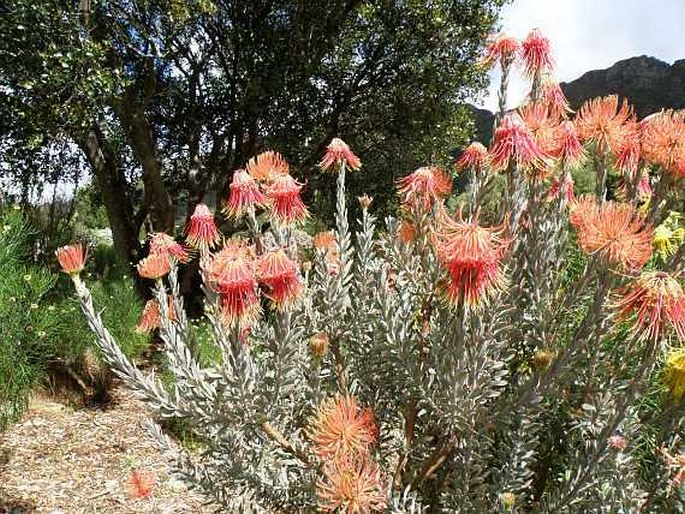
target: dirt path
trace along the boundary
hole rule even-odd
[[[158,449],[153,440],[139,425],[148,415],[148,409],[122,386],[116,386],[113,391],[114,402],[106,409],[83,409],[75,410],[44,396],[36,397],[22,419],[0,437],[0,513],[22,514],[31,512],[55,514],[108,513],[204,513],[215,512],[211,507],[205,506],[201,497],[188,491],[184,484],[171,476],[170,463]],[[134,497],[131,481],[134,470],[138,470],[143,476],[155,478],[151,498]]]

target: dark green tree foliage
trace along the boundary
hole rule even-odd
[[[52,178],[76,179],[86,168],[98,183],[119,254],[130,261],[138,257],[140,228],[173,231],[175,210],[186,215],[209,191],[224,196],[233,170],[264,149],[280,150],[292,164],[294,174],[309,180],[308,191],[323,214],[333,181],[318,174],[316,164],[329,140],[336,135],[346,140],[364,160],[364,168],[351,185],[350,195],[367,190],[384,206],[391,199],[389,186],[397,178],[423,163],[448,163],[451,150],[465,140],[472,127],[460,104],[483,85],[484,74],[473,64],[486,35],[492,30],[502,0],[439,0],[435,1],[337,0],[326,2],[278,1],[182,0],[40,1],[14,0],[0,19],[0,145],[4,173],[27,187],[46,180],[45,171],[52,170]],[[43,167],[44,153],[58,147],[64,150],[63,167]]]

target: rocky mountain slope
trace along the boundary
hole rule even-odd
[[[675,61],[672,65],[649,56],[639,56],[619,61],[607,69],[589,71],[574,81],[560,84],[574,110],[588,99],[594,97],[615,94],[628,99],[635,107],[637,115],[641,118],[664,108],[685,109],[685,59]],[[480,141],[489,141],[492,129],[493,114],[486,110],[472,107]]]

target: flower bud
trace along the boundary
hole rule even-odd
[[[549,366],[551,362],[554,357],[554,353],[547,349],[541,349],[536,351],[533,357],[533,362],[536,369],[540,370],[544,370]]]
[[[323,358],[326,354],[328,350],[329,344],[329,336],[325,332],[321,332],[312,336],[309,341],[309,348],[313,356],[319,358]]]
[[[365,194],[357,198],[359,202],[359,203],[363,210],[368,210],[371,205],[373,201],[373,198]]]

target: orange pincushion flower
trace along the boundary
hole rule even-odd
[[[556,127],[554,138],[554,142],[552,145],[550,153],[553,157],[560,159],[566,164],[571,166],[578,163],[583,157],[584,151],[577,134],[574,124],[570,121],[565,121]]]
[[[553,60],[551,54],[549,40],[536,28],[531,31],[521,45],[521,54],[525,67],[526,74],[530,77],[543,72],[550,71],[553,67]]]
[[[406,220],[402,220],[398,232],[397,237],[402,243],[407,244],[413,242],[416,237],[416,227],[410,222]]]
[[[338,138],[334,138],[327,147],[326,153],[319,165],[325,172],[335,165],[339,165],[343,162],[349,169],[356,170],[361,167],[361,161],[351,150],[347,144],[342,140]]]
[[[619,106],[619,99],[617,95],[611,95],[606,97],[590,99],[582,105],[575,120],[576,129],[582,141],[596,143],[601,150],[617,151],[623,139],[624,124],[633,118],[633,111],[625,99]]]
[[[685,156],[685,113],[668,110],[653,115],[646,118],[641,122],[642,148],[645,159],[649,162],[660,166],[669,172],[679,175],[683,174],[679,167],[679,163]]]
[[[254,178],[246,170],[240,169],[235,171],[230,186],[230,192],[229,197],[224,206],[224,212],[228,217],[237,218],[241,216],[250,209],[255,207],[264,205],[266,201],[264,194],[260,191],[259,187]]]
[[[624,126],[622,137],[616,151],[616,167],[634,177],[637,171],[641,155],[641,147],[640,134],[637,123],[633,121],[628,121]]]
[[[353,458],[341,456],[325,462],[322,471],[324,476],[318,479],[316,485],[316,492],[319,509],[324,512],[338,512],[348,514],[366,514],[385,510],[387,503],[387,496],[386,489],[379,465],[367,456]]]
[[[316,250],[324,251],[328,251],[337,249],[337,245],[336,241],[335,234],[332,230],[318,232],[313,238],[313,245]]]
[[[619,318],[635,317],[633,330],[636,335],[645,334],[649,339],[658,340],[665,331],[666,325],[670,324],[679,339],[685,339],[685,293],[677,280],[666,272],[660,271],[651,271],[642,273],[623,293],[623,297],[617,304]]]
[[[535,139],[539,148],[546,154],[552,149],[555,144],[555,130],[556,126],[554,122],[550,117],[547,105],[541,102],[531,102],[519,108],[520,115],[523,121]]]
[[[652,253],[652,228],[645,225],[643,218],[636,211],[632,205],[613,202],[597,203],[594,197],[585,195],[572,204],[569,218],[570,222],[577,230],[577,236],[579,244],[583,251],[589,255],[597,252],[607,261],[630,271],[638,270],[648,261]]]
[[[246,169],[253,179],[257,181],[269,181],[275,176],[289,173],[289,166],[287,162],[280,153],[272,151],[266,151],[250,159],[246,165]]]
[[[487,164],[488,160],[487,148],[479,142],[472,142],[464,151],[461,156],[457,161],[455,165],[458,170],[473,169],[477,174],[484,170]]]
[[[544,154],[530,131],[518,113],[510,112],[505,115],[495,131],[492,145],[490,149],[490,161],[496,170],[506,170],[512,162],[522,167],[530,166],[541,167],[544,162]]]
[[[172,259],[172,258],[181,263],[186,263],[191,259],[187,249],[168,234],[159,232],[154,232],[149,234],[150,242],[149,254],[159,253],[163,254],[169,258]]]
[[[542,91],[542,100],[548,107],[551,116],[558,118],[565,117],[568,113],[572,112],[567,99],[561,88],[559,83],[555,81],[549,76],[544,77],[541,85]]]
[[[476,222],[468,223],[460,219],[454,220],[443,211],[438,216],[438,226],[434,234],[434,243],[438,258],[450,275],[450,281],[447,291],[447,298],[456,303],[462,294],[466,305],[473,307],[479,304],[485,304],[494,293],[505,288],[505,281],[501,263],[510,242],[503,238],[503,228],[497,227],[488,228],[479,226]]]
[[[222,317],[227,326],[237,325],[241,327],[250,326],[259,312],[259,299],[257,295],[257,282],[255,276],[255,267],[251,250],[241,240],[231,240],[218,252],[209,256],[201,263],[207,285],[220,296],[222,313]]]
[[[489,42],[485,52],[484,63],[489,66],[493,66],[495,63],[499,63],[503,68],[507,66],[516,59],[520,51],[521,45],[515,38],[502,34],[497,34],[489,38]]]
[[[149,473],[136,469],[131,471],[128,483],[129,495],[134,498],[148,498],[152,495],[155,482],[153,476]]]
[[[308,212],[301,198],[300,193],[304,185],[298,182],[289,175],[279,175],[274,178],[272,183],[267,187],[266,194],[270,204],[270,211],[271,219],[281,225],[288,226],[300,223],[306,220],[308,216]]]
[[[430,166],[428,167],[421,167],[409,175],[398,180],[398,193],[400,194],[403,205],[410,208],[414,206],[428,210],[432,208],[433,204],[450,194],[452,187],[452,179],[445,171],[437,167]]]
[[[72,275],[80,273],[84,269],[86,255],[85,254],[84,246],[80,243],[75,243],[77,244],[67,245],[56,250],[55,254],[63,272]]]
[[[368,410],[361,410],[357,404],[355,397],[338,395],[334,398],[331,398],[318,407],[315,417],[310,424],[309,433],[310,438],[314,444],[314,452],[320,459],[329,459],[338,455],[349,456],[367,454],[369,450],[377,441],[378,431],[373,413]]]
[[[214,216],[205,204],[198,204],[193,213],[186,228],[186,242],[191,246],[205,252],[209,249],[217,245],[221,237],[214,220]]]
[[[169,254],[161,251],[157,251],[142,259],[137,265],[138,272],[141,277],[151,279],[159,279],[166,275],[172,269],[172,262]]]
[[[140,333],[149,332],[158,328],[161,326],[161,311],[160,306],[156,299],[151,299],[146,302],[135,330]],[[173,299],[169,294],[168,299],[168,317],[171,321],[176,319],[174,312]]]
[[[303,284],[299,277],[296,263],[291,260],[282,249],[265,253],[261,260],[258,271],[259,281],[269,289],[268,297],[272,300],[277,309],[281,310],[293,304],[303,290]]]

